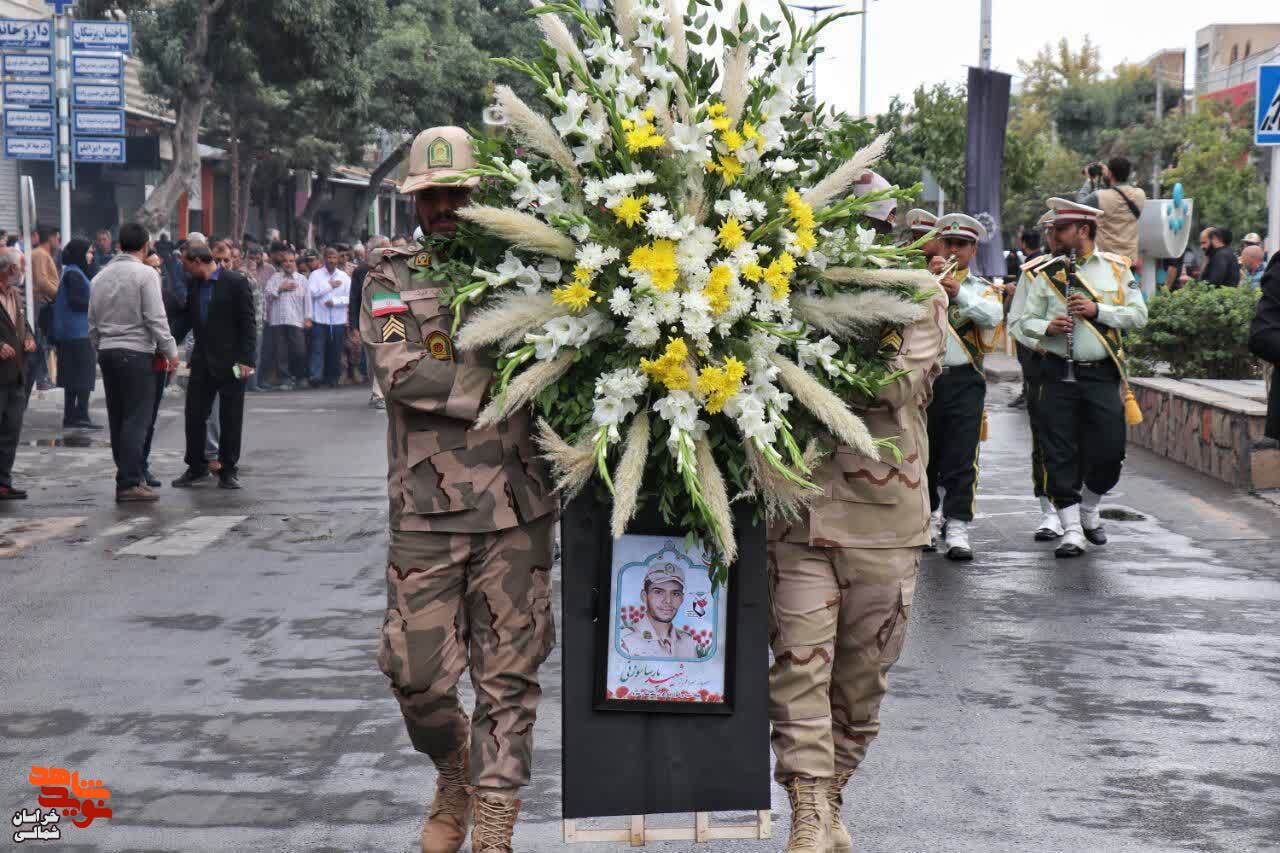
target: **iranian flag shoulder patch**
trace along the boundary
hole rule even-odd
[[[380,317],[388,315],[408,312],[409,309],[405,302],[401,300],[396,293],[375,293],[371,300],[371,309],[374,317]]]

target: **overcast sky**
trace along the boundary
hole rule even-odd
[[[1087,32],[1101,50],[1102,65],[1107,71],[1120,62],[1138,62],[1167,47],[1183,47],[1193,52],[1196,30],[1213,23],[1255,23],[1280,21],[1280,4],[1262,0],[1216,0],[1210,3],[1174,0],[1076,0],[1060,3],[1049,0],[993,0],[993,68],[1017,75],[1017,59],[1031,59],[1042,45],[1066,35],[1073,43],[1080,43]],[[883,111],[894,94],[906,97],[921,83],[966,81],[966,66],[978,64],[980,0],[874,0],[868,4],[868,111],[873,114]],[[853,114],[858,112],[860,16],[835,23],[825,31],[817,75],[820,99]],[[751,8],[777,16],[776,0],[749,0]],[[848,0],[844,7],[861,9],[861,0]],[[1187,69],[1192,74],[1194,53],[1188,53]],[[817,0],[824,5],[837,0]],[[814,0],[799,0],[810,6]]]

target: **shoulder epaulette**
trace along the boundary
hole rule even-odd
[[[1101,257],[1115,264],[1122,264],[1127,267],[1131,267],[1133,262],[1127,257],[1122,255],[1106,252],[1097,252]]]

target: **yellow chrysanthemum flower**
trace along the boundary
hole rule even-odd
[[[815,226],[814,215],[812,207],[803,201],[799,193],[793,188],[789,188],[784,195],[784,200],[798,229],[812,230]]]
[[[733,217],[729,217],[721,226],[718,233],[718,239],[721,247],[727,251],[732,251],[744,242],[745,234],[739,221]]]
[[[730,119],[721,117],[723,118],[715,118],[710,121],[714,130],[721,133],[728,131],[731,127]]]
[[[700,393],[705,399],[704,407],[710,413],[715,414],[720,412],[728,401],[739,392],[742,380],[746,375],[745,365],[734,357],[729,357],[721,367],[706,367],[700,373],[697,386]]]
[[[744,121],[742,125],[742,134],[745,139],[749,141],[755,141],[758,136],[758,131],[756,125],[748,121]]]
[[[552,291],[553,301],[557,304],[565,305],[576,313],[584,310],[596,295],[595,291],[585,284],[576,281],[571,284],[561,286]]]
[[[755,262],[751,262],[742,267],[742,275],[748,282],[757,283],[765,276],[765,269]]]
[[[657,382],[661,383],[671,390],[687,390],[691,384],[689,373],[685,365],[689,355],[687,345],[681,337],[670,340],[663,354],[657,359],[642,358],[640,365],[642,371]]]
[[[785,275],[790,276],[794,271],[796,267],[796,261],[789,255],[785,254],[781,254],[771,263],[771,267],[776,264],[782,271]]]
[[[721,264],[715,267],[712,271],[707,284],[703,291],[708,300],[713,314],[719,315],[728,310],[730,303],[728,295],[728,288],[733,278],[731,269],[726,265]]]
[[[805,252],[809,252],[816,248],[817,244],[816,237],[812,229],[802,228],[797,231],[795,241],[796,245]]]
[[[665,144],[665,138],[655,132],[653,126],[647,123],[636,124],[633,129],[626,131],[625,135],[628,152],[634,154],[649,148],[658,148]]]
[[[584,284],[589,284],[594,277],[595,273],[591,268],[578,265],[574,268],[572,275],[575,283]]]
[[[743,167],[740,161],[736,157],[730,156],[720,157],[719,166],[719,170],[723,181],[726,186],[731,186],[743,172]]]
[[[634,272],[647,272],[651,277],[654,287],[662,291],[669,291],[675,286],[678,276],[676,261],[676,244],[669,240],[657,240],[650,244],[638,247],[632,251],[628,259],[629,269]]]
[[[791,272],[794,268],[795,262],[790,255],[782,254],[770,263],[764,274],[764,280],[769,285],[774,300],[780,300],[785,298],[789,293]]]
[[[726,147],[728,151],[733,152],[739,149],[743,144],[743,137],[738,131],[730,129],[721,134],[721,141]]]
[[[722,103],[714,103],[708,107],[708,115],[713,118],[718,118],[724,116],[726,112],[726,106]]]
[[[617,221],[633,227],[640,223],[644,215],[644,208],[649,199],[648,195],[637,197],[629,195],[622,198],[613,209],[613,213]]]

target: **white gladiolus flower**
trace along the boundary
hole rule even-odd
[[[829,335],[814,343],[806,340],[799,342],[797,348],[798,363],[803,367],[807,368],[820,363],[824,370],[830,375],[836,375],[840,370],[833,360],[839,351],[839,347]]]
[[[580,131],[578,126],[589,105],[589,101],[586,94],[571,88],[563,97],[561,105],[566,112],[552,119],[552,123],[556,130],[564,135]]]
[[[579,125],[579,132],[593,145],[597,146],[601,144],[605,141],[608,131],[607,123],[600,121],[590,118],[586,118]]]
[[[875,230],[871,228],[864,228],[855,225],[857,245],[864,250],[870,247],[874,244],[877,235]]]
[[[563,275],[563,269],[561,263],[558,259],[549,257],[544,257],[536,269],[539,275],[548,282],[555,283],[560,281]]]
[[[621,96],[633,102],[643,95],[646,90],[643,82],[634,76],[628,73],[622,75],[614,90]]]
[[[625,400],[637,396],[644,390],[648,383],[648,379],[639,371],[633,368],[623,368],[601,375],[597,380],[594,393],[598,396],[610,396]]]
[[[685,432],[694,432],[699,422],[697,418],[698,404],[689,392],[681,390],[668,391],[666,396],[653,405],[653,410],[666,421],[672,425],[673,429]]]
[[[677,75],[669,68],[659,61],[656,53],[651,52],[646,54],[646,60],[640,71],[642,76],[654,83],[672,85],[677,79]]]

